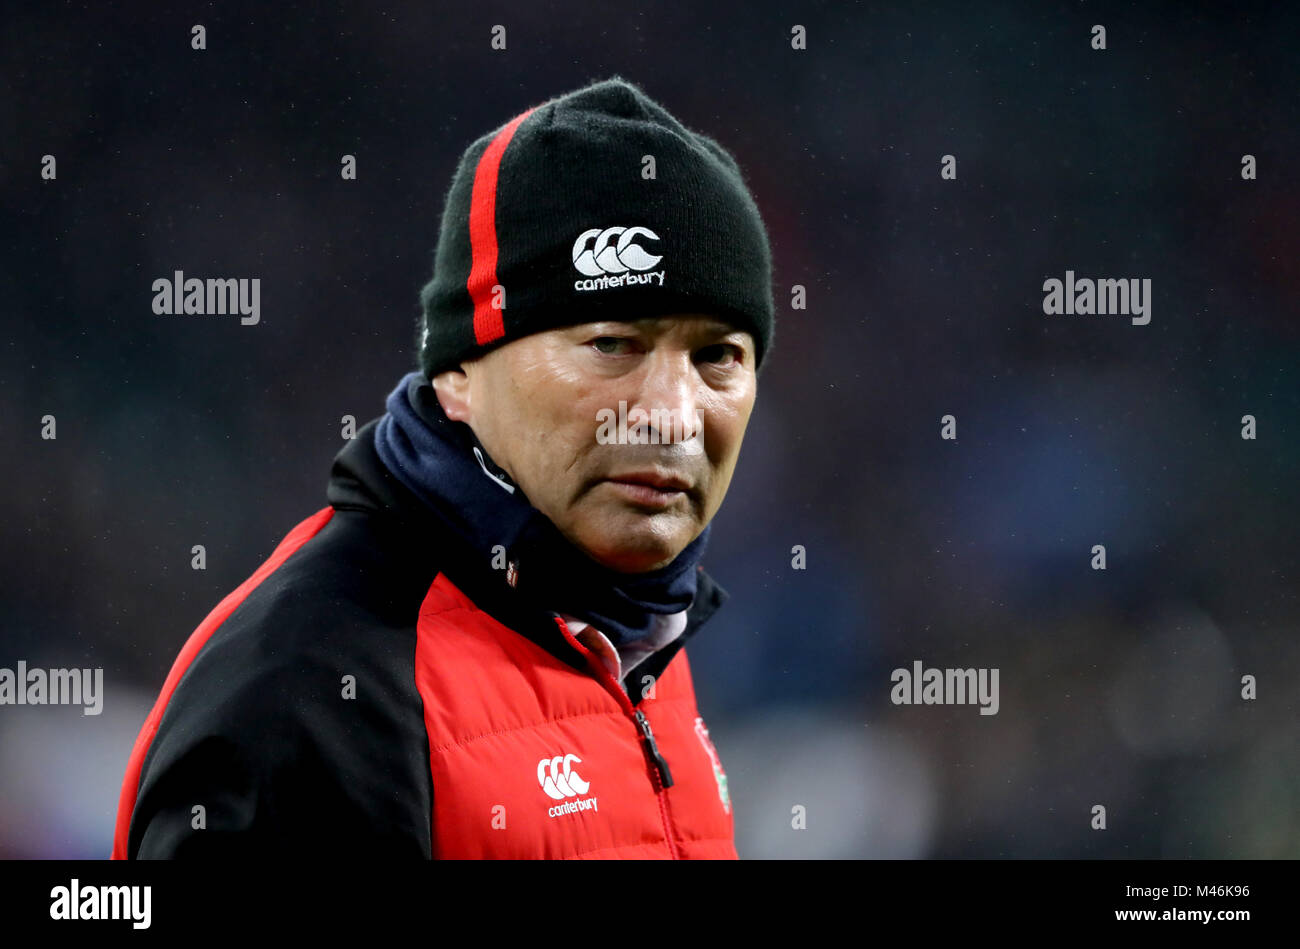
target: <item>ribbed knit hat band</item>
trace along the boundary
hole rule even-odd
[[[713,315],[754,336],[758,366],[771,348],[774,324],[770,248],[762,219],[734,158],[711,138],[687,129],[633,84],[616,76],[530,108],[466,148],[448,191],[431,280],[421,292],[420,368],[430,377],[505,342],[543,330],[601,320],[628,320],[679,313]]]

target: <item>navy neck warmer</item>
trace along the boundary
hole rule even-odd
[[[485,570],[502,561],[498,547],[503,547],[510,569],[500,569],[501,582],[540,608],[581,618],[602,631],[616,646],[642,639],[654,631],[661,617],[688,609],[695,598],[699,565],[711,528],[711,524],[669,564],[648,573],[626,574],[602,566],[569,541],[549,518],[530,504],[520,487],[490,458],[468,425],[448,419],[429,380],[420,371],[408,373],[386,399],[387,411],[375,428],[375,445],[382,462],[403,484],[429,505],[439,519],[478,554]]]

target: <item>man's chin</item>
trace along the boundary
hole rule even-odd
[[[683,517],[677,516],[639,514],[616,518],[612,529],[595,538],[590,538],[582,547],[588,556],[610,569],[626,573],[643,573],[667,565],[688,545],[695,535],[683,528]],[[653,524],[662,520],[664,524]]]

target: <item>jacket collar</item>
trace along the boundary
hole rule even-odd
[[[385,542],[395,544],[403,556],[423,558],[433,572],[442,572],[481,609],[577,669],[586,669],[586,660],[563,638],[552,614],[522,602],[505,582],[505,571],[483,569],[481,560],[439,522],[425,503],[391,474],[378,455],[373,441],[378,417],[365,424],[333,460],[326,496],[334,509],[360,511],[372,515],[386,537]],[[686,627],[682,634],[636,666],[638,677],[648,674],[657,678],[671,659],[730,596],[703,568],[698,565],[697,593],[686,615]],[[631,696],[634,703],[639,700],[634,691]]]

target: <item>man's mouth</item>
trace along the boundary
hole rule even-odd
[[[691,488],[691,482],[679,475],[675,475],[668,472],[648,469],[612,476],[608,480],[634,484],[640,484],[667,491],[685,491]]]
[[[639,471],[620,475],[605,479],[619,494],[628,500],[648,507],[665,508],[677,502],[685,496],[692,486],[690,482],[679,476],[653,471]]]

